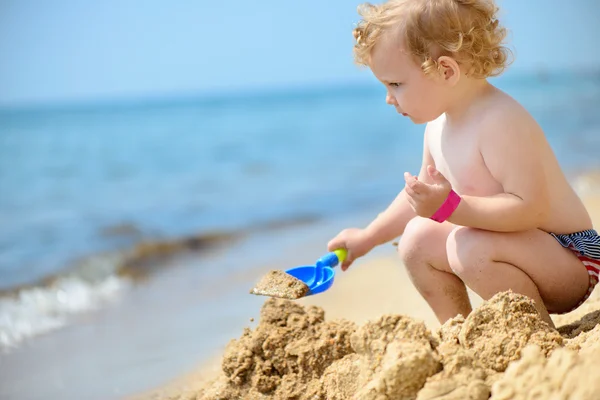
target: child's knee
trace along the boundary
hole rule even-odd
[[[446,242],[446,250],[450,267],[455,274],[462,277],[476,273],[480,273],[484,265],[486,265],[491,254],[491,250],[485,237],[485,232],[477,229],[466,227],[456,227],[450,234]]]
[[[435,241],[431,240],[437,235],[439,235],[439,223],[430,220],[425,218],[414,217],[407,225],[402,235],[398,245],[398,253],[404,264],[408,266],[415,261],[420,261],[429,254],[431,253],[431,246],[436,245]]]

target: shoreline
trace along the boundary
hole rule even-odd
[[[406,315],[423,321],[432,332],[441,326],[432,312],[413,286],[400,262],[395,256],[395,249],[390,245],[384,245],[375,249],[344,273],[339,275],[333,287],[323,294],[297,300],[298,304],[305,306],[312,305],[321,307],[325,312],[326,320],[345,319],[361,325],[384,314],[393,314]],[[215,351],[211,358],[201,361],[194,370],[180,376],[176,379],[154,389],[126,397],[130,400],[177,398],[176,396],[200,390],[208,382],[216,378],[220,372],[222,355],[224,347]],[[600,229],[600,171],[593,170],[579,176],[573,185],[586,207],[593,222],[594,229]],[[600,290],[595,290],[590,299],[577,309],[567,314],[551,316],[557,327],[573,323],[592,311],[600,308]],[[482,304],[483,300],[469,289],[469,295],[474,309]],[[239,335],[229,339],[237,339]]]
[[[25,341],[6,353],[0,352],[0,365],[7,365],[7,373],[0,375],[0,397],[38,399],[47,397],[68,398],[83,398],[103,400],[132,395],[165,384],[181,375],[196,369],[198,361],[217,357],[229,338],[236,336],[252,317],[256,318],[264,297],[248,295],[256,277],[271,269],[289,267],[311,263],[324,252],[324,244],[332,232],[344,227],[348,220],[320,221],[316,227],[310,224],[296,225],[262,232],[215,251],[178,257],[168,261],[148,279],[121,292],[118,297],[99,308],[72,315],[65,326]],[[97,381],[96,370],[104,370],[103,381]]]

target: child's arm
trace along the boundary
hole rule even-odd
[[[539,148],[535,143],[543,134],[535,121],[523,110],[512,114],[509,119],[504,114],[501,118],[492,118],[487,125],[486,133],[482,131],[480,149],[483,159],[491,174],[503,187],[504,193],[486,197],[464,195],[458,207],[448,220],[454,224],[494,231],[522,231],[539,227],[547,216],[550,205],[545,174]]]
[[[351,228],[343,230],[330,240],[327,246],[329,251],[332,251],[339,248],[344,248],[348,250],[347,256],[341,266],[342,271],[346,271],[356,259],[363,256],[369,252],[375,247],[390,241],[399,236],[404,232],[406,226],[410,220],[416,216],[409,202],[405,187],[397,196],[387,209],[380,214],[364,229]],[[419,178],[426,182],[433,183],[427,172],[427,165],[433,165],[433,160],[430,154],[428,146],[428,127],[425,131],[422,167]]]
[[[377,246],[388,242],[403,234],[405,228],[409,221],[417,215],[413,210],[409,203],[404,188],[388,207],[386,210],[381,213],[370,223],[366,229],[374,246]],[[418,179],[426,183],[433,183],[427,171],[427,165],[434,165],[434,162],[429,151],[427,135],[427,127],[425,130],[424,139],[422,165]]]

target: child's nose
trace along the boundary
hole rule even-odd
[[[397,103],[395,97],[394,97],[388,92],[386,95],[386,102],[388,105],[392,105],[397,106]]]

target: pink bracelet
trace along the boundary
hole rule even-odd
[[[462,198],[453,190],[451,190],[443,204],[440,207],[430,218],[435,221],[441,223],[447,220],[457,208]]]

